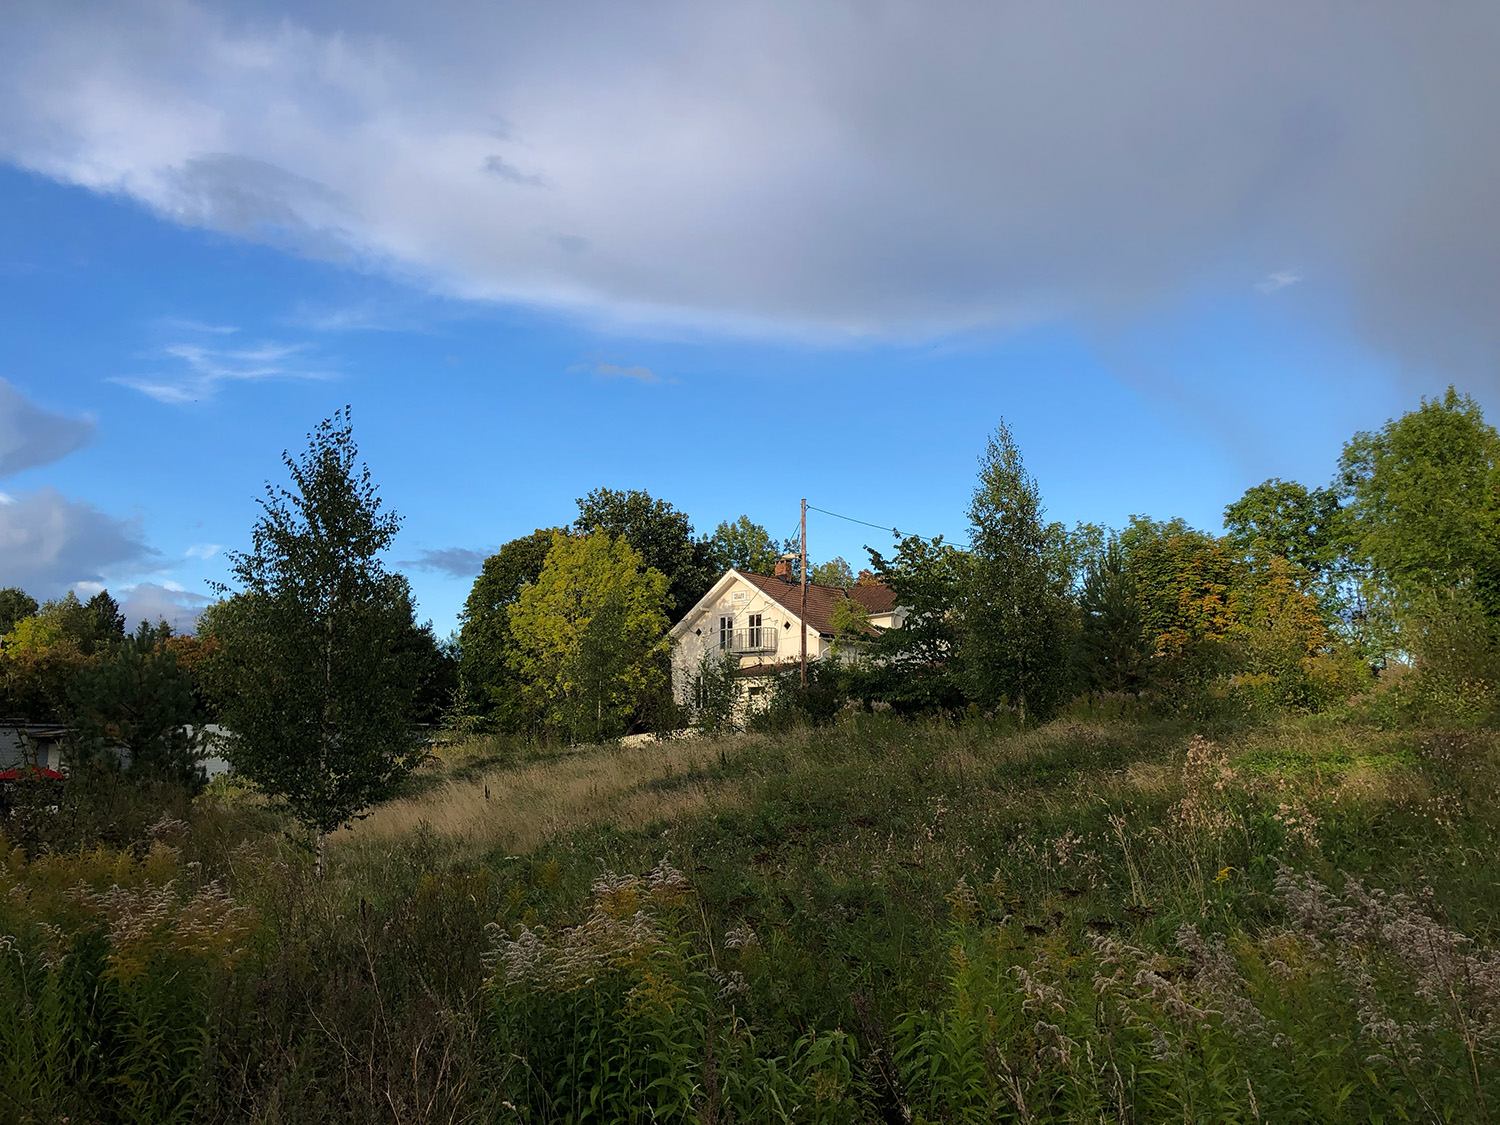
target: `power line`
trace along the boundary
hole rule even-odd
[[[828,515],[848,522],[889,532],[898,540],[903,537],[897,528],[878,524],[817,507],[808,503],[809,510]],[[931,542],[940,537],[932,537],[909,533],[913,537]]]

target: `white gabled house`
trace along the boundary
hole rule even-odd
[[[808,584],[805,621],[802,616],[802,585],[792,577],[789,563],[778,563],[776,576],[766,576],[730,568],[669,632],[673,643],[672,671],[674,695],[680,703],[690,704],[694,683],[706,654],[723,654],[735,662],[745,685],[744,704],[753,711],[766,692],[770,678],[800,661],[802,638],[805,633],[809,662],[826,658],[834,640],[833,614],[840,601],[851,600],[865,610],[874,633],[903,625],[906,610],[897,606],[891,589],[879,583],[848,588]]]

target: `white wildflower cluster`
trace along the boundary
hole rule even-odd
[[[727,949],[742,950],[750,948],[759,944],[759,938],[755,931],[746,923],[742,922],[726,932],[724,943]]]
[[[170,843],[180,840],[188,834],[189,826],[187,822],[173,818],[166,812],[146,830],[148,836],[154,841],[160,841]]]
[[[1500,951],[1475,948],[1472,939],[1432,918],[1412,896],[1365,889],[1359,881],[1349,878],[1340,896],[1311,876],[1300,877],[1283,866],[1275,882],[1294,931],[1315,950],[1332,949],[1338,973],[1355,994],[1359,1019],[1367,1034],[1382,1046],[1414,1062],[1419,1055],[1416,1044],[1423,1033],[1448,1027],[1474,1043],[1500,1044]],[[1395,969],[1427,1008],[1428,1018],[1420,1022],[1401,1022],[1382,999],[1375,982]]]
[[[200,887],[183,901],[174,880],[127,886],[116,884],[97,892],[82,879],[64,894],[67,899],[103,920],[108,928],[111,966],[117,974],[130,975],[142,968],[149,950],[158,947],[231,961],[244,951],[240,941],[254,928],[255,913],[251,908],[238,905],[216,880]],[[42,955],[51,969],[60,966],[71,944],[57,927],[44,924],[43,929],[50,939]]]
[[[1264,1037],[1275,1029],[1247,994],[1247,984],[1234,957],[1226,946],[1223,938],[1216,935],[1204,938],[1193,924],[1183,924],[1176,933],[1175,941],[1194,967],[1193,981],[1195,988],[1222,1017],[1224,1025],[1238,1036]]]
[[[530,987],[563,991],[585,986],[610,971],[642,963],[664,945],[664,931],[656,916],[663,910],[679,904],[689,890],[688,880],[664,859],[647,876],[619,875],[606,870],[592,885],[593,901],[585,921],[554,934],[545,927],[521,927],[514,938],[493,922],[487,929],[492,944],[485,959],[507,987]]]
[[[1245,994],[1245,983],[1231,954],[1219,939],[1204,939],[1191,924],[1182,926],[1175,937],[1192,965],[1192,976],[1179,982],[1172,962],[1167,956],[1099,935],[1090,936],[1099,965],[1094,974],[1093,987],[1096,997],[1113,999],[1125,1019],[1150,1034],[1153,1054],[1161,1060],[1178,1054],[1181,1030],[1209,1028],[1217,1018],[1233,1033],[1261,1037],[1269,1033],[1269,1023]]]
[[[1171,818],[1174,826],[1191,831],[1205,831],[1217,837],[1221,836],[1233,826],[1235,818],[1230,811],[1222,807],[1222,796],[1236,776],[1223,749],[1200,735],[1195,735],[1188,746],[1181,774],[1184,794],[1173,808]]]
[[[567,928],[554,938],[545,927],[530,928],[523,926],[514,940],[496,927],[490,931],[495,944],[494,959],[502,965],[507,987],[529,984],[541,988],[565,990],[585,985],[610,969],[625,965],[658,948],[663,935],[657,922],[642,910],[627,918],[614,918],[597,908],[582,925]]]
[[[1051,960],[1045,950],[1040,950],[1030,966],[1013,966],[1011,972],[1024,991],[1023,1010],[1030,1012],[1050,1011],[1060,1014],[1065,1014],[1070,1005],[1064,991],[1046,979],[1054,972]]]
[[[715,967],[710,967],[707,971],[709,977],[720,987],[715,999],[722,1000],[732,1000],[748,994],[749,990],[748,982],[740,971],[736,970],[725,972]]]
[[[1015,839],[1008,847],[1008,854],[1036,870],[1066,874],[1073,882],[1086,882],[1091,889],[1104,883],[1104,865],[1099,853],[1092,845],[1090,837],[1079,834],[1069,827],[1058,837],[1038,843],[1026,838]]]
[[[1287,840],[1309,849],[1316,849],[1319,844],[1317,833],[1320,821],[1300,800],[1295,800],[1280,803],[1278,811],[1273,818],[1285,827]]]

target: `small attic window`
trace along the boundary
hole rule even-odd
[[[699,628],[694,630],[695,636],[701,636],[703,631]]]
[[[785,621],[784,624],[784,628],[789,630],[791,627],[790,621]]]

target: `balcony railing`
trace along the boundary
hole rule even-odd
[[[778,630],[773,626],[763,626],[756,628],[741,628],[719,634],[720,648],[734,654],[765,653],[776,653],[778,644]]]

